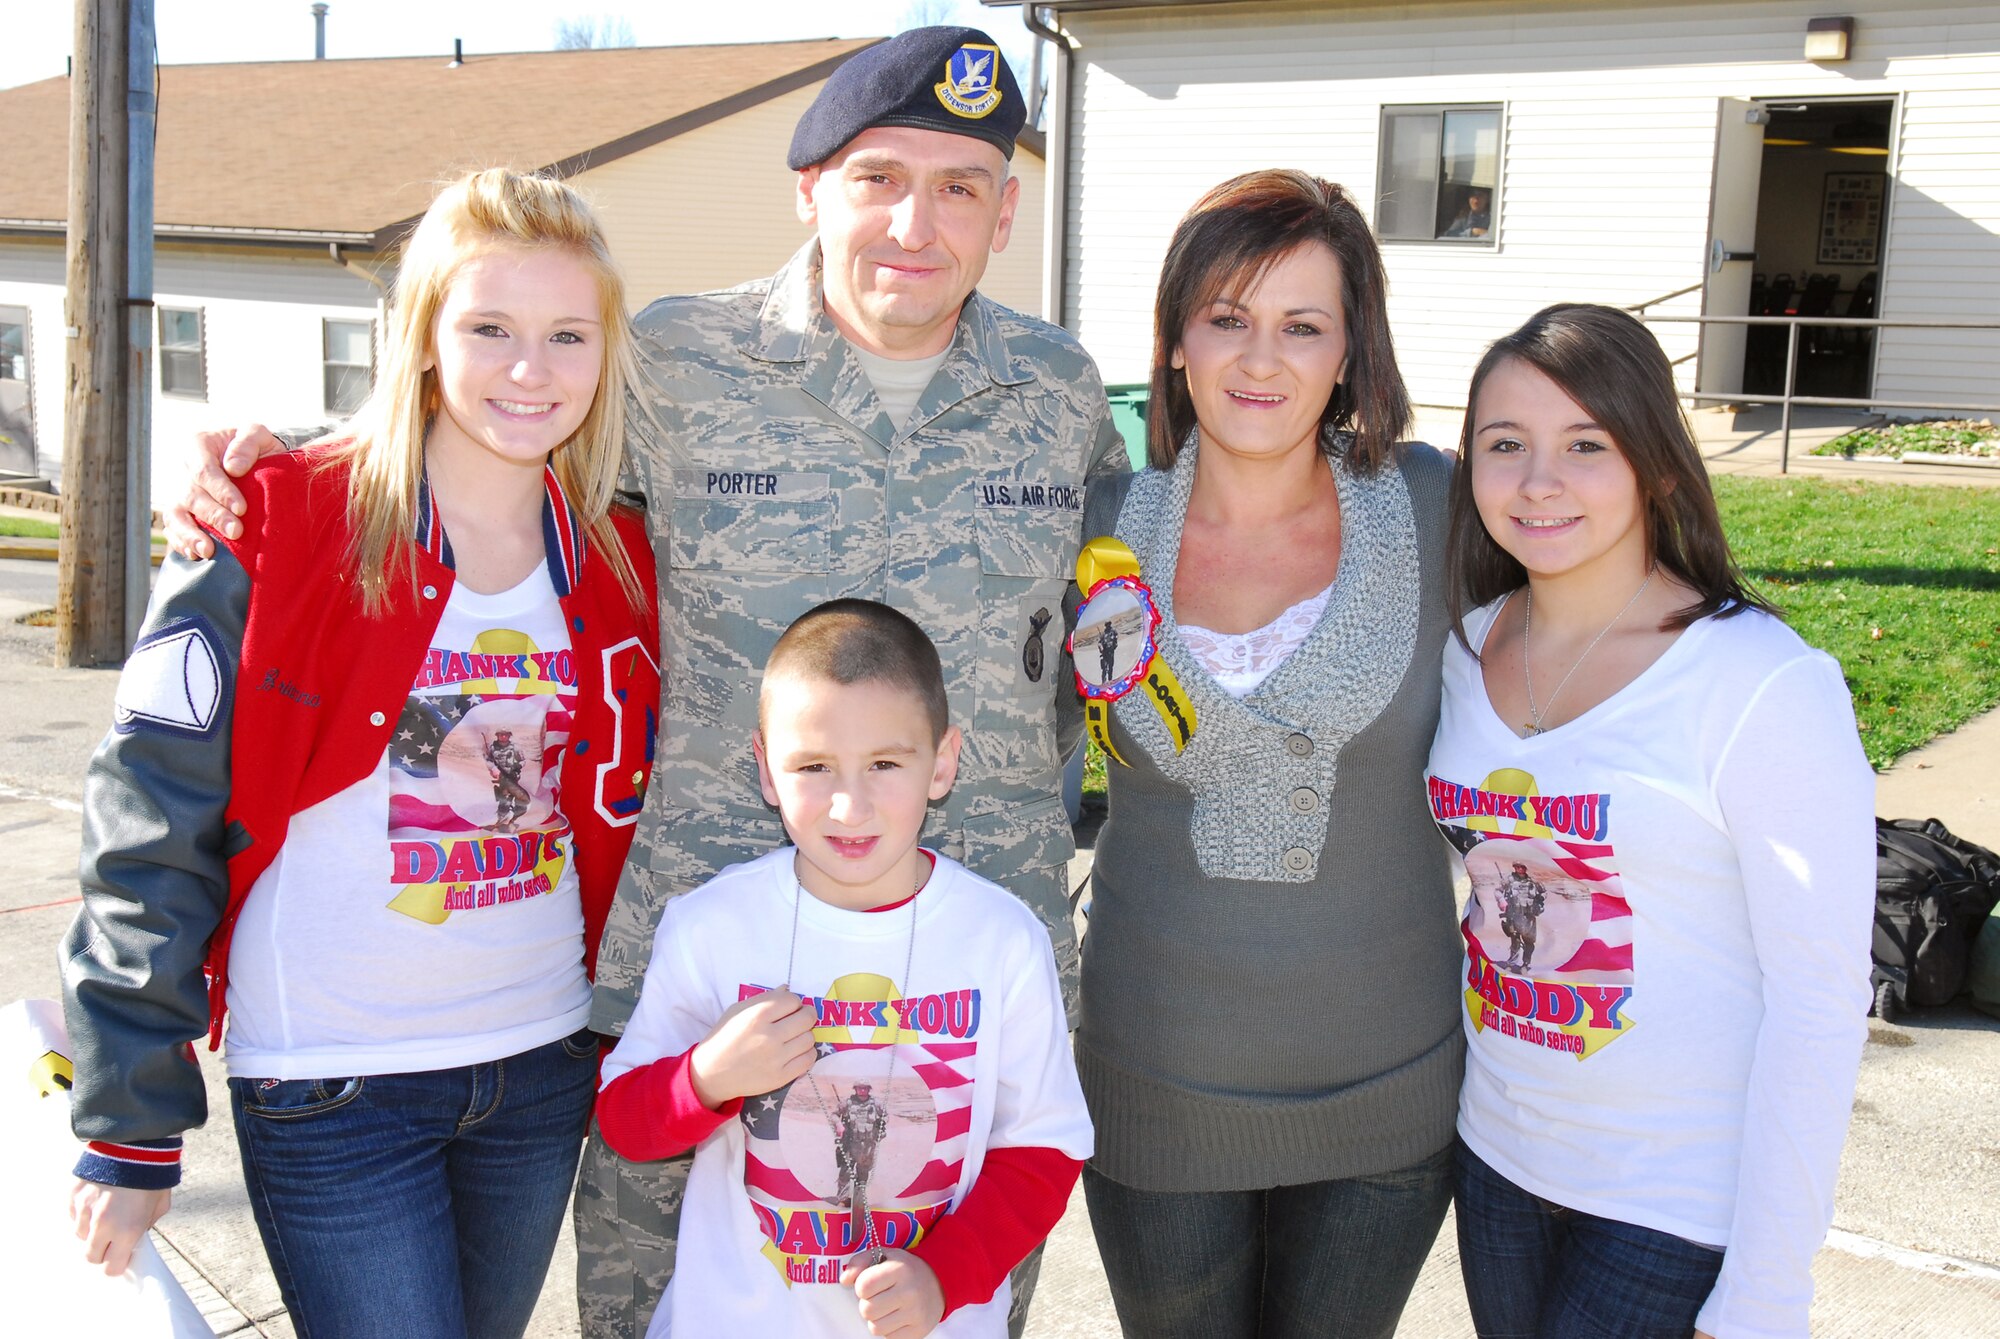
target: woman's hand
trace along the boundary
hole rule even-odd
[[[862,1265],[858,1256],[847,1264],[839,1282],[855,1289],[861,1318],[867,1322],[870,1335],[891,1339],[922,1339],[940,1325],[944,1310],[943,1292],[934,1272],[920,1259],[902,1250],[885,1250],[882,1264]]]
[[[145,1190],[110,1186],[79,1179],[73,1188],[69,1210],[77,1238],[85,1243],[85,1261],[103,1265],[107,1276],[123,1274],[130,1265],[140,1239],[169,1211],[172,1190]]]

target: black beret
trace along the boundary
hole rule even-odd
[[[1025,101],[1003,54],[990,35],[970,27],[936,26],[911,29],[854,55],[833,73],[796,127],[786,162],[794,171],[822,163],[865,130],[876,127],[906,127],[965,135],[994,144],[1010,160],[1025,119]]]

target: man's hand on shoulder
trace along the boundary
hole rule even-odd
[[[214,555],[214,543],[208,528],[231,539],[241,536],[246,500],[232,479],[245,475],[261,457],[285,449],[284,445],[265,425],[253,424],[241,429],[227,429],[197,433],[194,438],[188,492],[164,513],[165,531],[171,549],[187,559],[204,559]]]
[[[840,1282],[855,1289],[861,1318],[868,1324],[868,1334],[885,1339],[922,1339],[940,1325],[944,1312],[944,1295],[936,1275],[925,1262],[902,1250],[886,1250],[881,1264],[863,1266],[858,1255],[845,1266]]]

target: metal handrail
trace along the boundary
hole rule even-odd
[[[1705,286],[1703,282],[1698,282],[1662,295],[1634,304],[1626,306],[1623,310],[1643,318],[1646,309],[1700,290]]]
[[[1977,329],[2000,330],[2000,321],[1911,317],[1907,318],[1806,316],[1650,315],[1634,312],[1642,322],[1674,322],[1704,325],[1787,326],[1788,334],[1784,388],[1779,396],[1689,391],[1679,392],[1681,399],[1697,402],[1782,405],[1780,474],[1788,473],[1792,406],[1891,409],[1942,409],[1981,413],[2000,413],[2000,405],[1927,400],[1918,401],[1871,398],[1802,396],[1795,393],[1799,330],[1801,326],[1853,328]]]

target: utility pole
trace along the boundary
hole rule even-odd
[[[76,0],[75,54],[71,84],[70,168],[66,268],[66,402],[57,623],[57,661],[72,666],[103,664],[123,659],[126,589],[123,517],[127,503],[128,392],[125,307],[128,235],[127,0]]]

